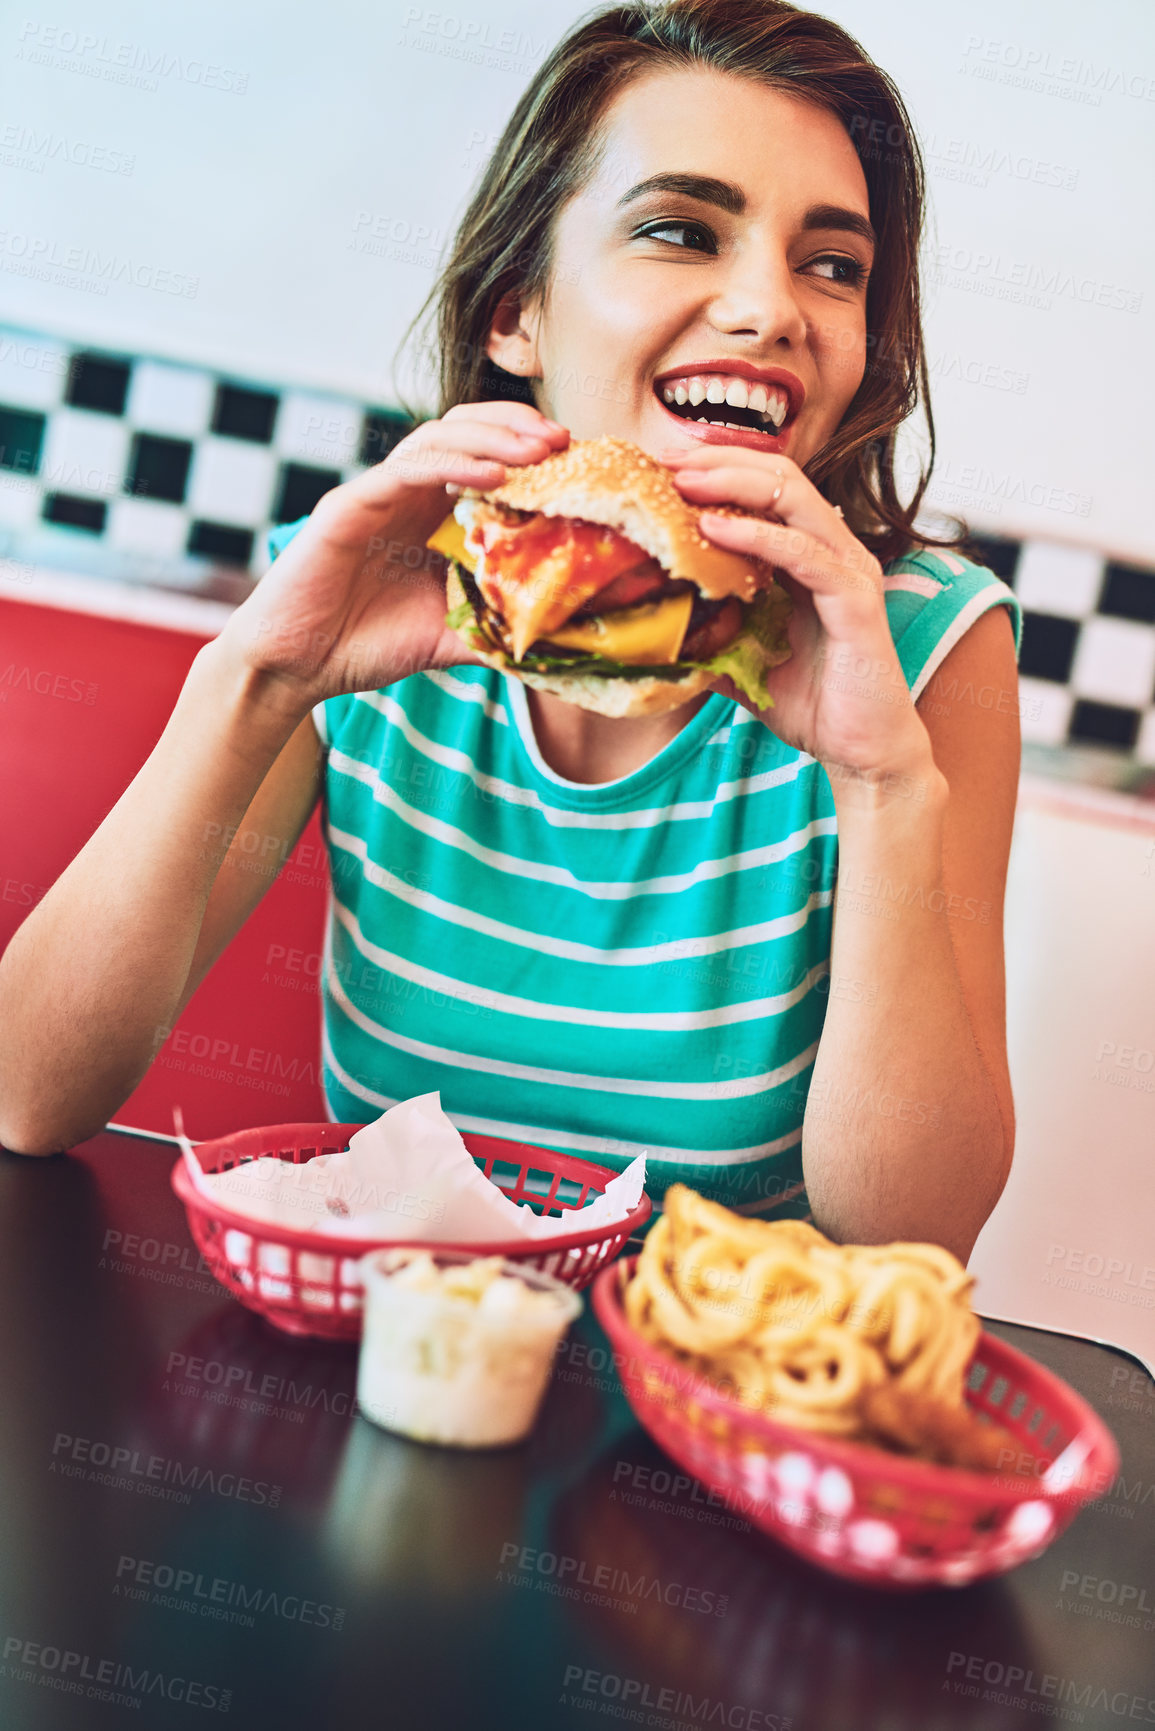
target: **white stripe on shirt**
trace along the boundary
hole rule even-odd
[[[693,1149],[612,1139],[478,1117],[446,1109],[446,1115],[459,1131],[490,1136],[541,1147],[546,1144],[587,1156],[603,1155],[631,1159],[642,1153],[656,1160],[699,1167],[705,1163],[738,1166],[781,1154],[798,1145],[802,1139],[801,1126],[770,1142],[743,1148],[716,1150]],[[322,1034],[324,1060],[339,1083],[350,1094],[383,1112],[399,1101],[372,1089],[347,1073],[336,1059],[326,1033]]]
[[[571,871],[485,847],[459,828],[417,810],[384,783],[376,770],[334,747],[329,756],[329,772],[343,774],[369,788],[376,802],[382,805],[410,827],[518,879],[551,883],[602,900],[631,900],[645,894],[679,894],[697,884],[740,871],[776,863],[804,849],[815,836],[837,834],[836,817],[816,819],[779,842],[718,859],[703,859],[691,871],[660,878],[621,882],[579,880]]]
[[[332,996],[349,1018],[373,1038],[420,1059],[526,1082],[614,1094],[706,1102],[743,1098],[774,1089],[795,1078],[813,1062],[818,1050],[817,1040],[791,1060],[764,1074],[699,1082],[656,1082],[642,1079],[590,1075],[521,1064],[505,1060],[491,1059],[412,1039],[369,1017],[350,1000],[334,967],[330,966],[327,983]]]
[[[443,670],[425,670],[422,676],[446,694],[459,700],[479,704],[490,719],[502,725],[508,726],[508,718],[501,706],[491,701],[483,689],[469,682],[457,678],[450,672]]]
[[[674,961],[699,960],[741,947],[768,943],[800,931],[814,911],[831,906],[833,890],[814,891],[801,908],[768,921],[724,932],[626,948],[606,949],[518,927],[446,901],[397,877],[370,857],[365,839],[329,824],[325,833],[330,843],[359,859],[366,881],[406,904],[461,928],[540,953],[597,965],[624,966],[648,966]]]
[[[593,813],[552,806],[541,800],[535,789],[520,787],[476,769],[468,754],[455,747],[442,745],[426,736],[413,724],[404,708],[385,692],[358,693],[358,701],[378,711],[396,726],[408,743],[423,756],[443,767],[465,775],[483,792],[514,805],[536,810],[554,827],[589,829],[645,829],[671,821],[708,819],[720,803],[770,790],[796,780],[801,770],[813,765],[815,760],[799,753],[792,761],[760,774],[719,784],[714,796],[707,800],[678,802],[664,807],[643,808],[613,813]],[[729,723],[724,731],[729,737]]]
[[[382,970],[441,995],[525,1019],[575,1026],[610,1028],[626,1031],[689,1031],[728,1026],[778,1015],[800,1003],[829,971],[829,959],[811,968],[793,989],[775,996],[721,1005],[705,1010],[666,1012],[621,1012],[552,1004],[483,988],[417,965],[371,942],[363,933],[355,915],[334,895],[332,906],[334,917],[344,926],[359,953]]]

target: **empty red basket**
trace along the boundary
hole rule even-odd
[[[740,1404],[634,1331],[622,1307],[622,1283],[632,1275],[636,1257],[603,1272],[592,1293],[595,1310],[610,1339],[627,1398],[639,1422],[678,1464],[725,1497],[728,1507],[818,1565],[845,1577],[891,1588],[965,1584],[983,1576],[1001,1573],[1041,1553],[1073,1519],[1081,1506],[1107,1490],[1119,1467],[1118,1449],[1106,1426],[1075,1391],[1043,1367],[991,1335],[981,1334],[968,1377],[968,1403],[1007,1430],[1040,1468],[1029,1476],[1014,1472],[991,1474],[937,1465],[780,1423]]]
[[[420,1240],[402,1235],[361,1240],[269,1225],[216,1205],[196,1190],[181,1160],[174,1165],[171,1184],[185,1207],[194,1240],[213,1275],[244,1304],[287,1332],[343,1339],[359,1339],[362,1323],[362,1288],[356,1263],[371,1250]],[[465,1135],[462,1140],[482,1170],[513,1202],[529,1201],[542,1213],[578,1212],[591,1196],[603,1193],[617,1171],[570,1155],[485,1136]],[[628,1238],[649,1220],[652,1204],[644,1191],[632,1213],[616,1225],[573,1231],[543,1242],[524,1239],[473,1244],[440,1244],[440,1248],[472,1251],[477,1256],[499,1255],[547,1272],[580,1290],[619,1253]],[[265,1155],[300,1164],[319,1154],[343,1151],[361,1124],[299,1123],[254,1128],[197,1144],[194,1150],[205,1172],[221,1172]]]

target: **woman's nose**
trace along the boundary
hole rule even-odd
[[[794,347],[804,343],[807,329],[806,318],[797,296],[791,270],[787,260],[770,258],[757,248],[733,258],[725,282],[719,286],[709,308],[709,320],[721,333],[756,337],[766,346],[781,342]]]

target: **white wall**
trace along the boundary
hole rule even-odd
[[[62,0],[30,22],[31,7],[8,10],[0,38],[0,319],[104,345],[198,360],[253,377],[333,388],[389,402],[391,359],[402,330],[422,299],[487,148],[550,42],[587,8],[560,0],[461,0],[458,11],[334,0],[326,6],[231,0]],[[1155,529],[1138,468],[1152,379],[1153,327],[1149,167],[1155,122],[1155,18],[1147,1],[967,0],[959,10],[931,13],[923,0],[835,0],[828,8],[898,80],[926,142],[937,227],[929,252],[946,270],[930,290],[928,324],[940,441],[939,503],[997,531],[1086,542],[1125,557],[1155,559]],[[362,247],[374,225],[402,238],[380,257]]]
[[[1120,1345],[1155,1369],[1155,1294],[1151,1290],[1152,1207],[1155,1202],[1155,1018],[1150,959],[1155,950],[1155,815],[1149,802],[1027,778],[1021,789],[1008,877],[1006,909],[1008,1050],[1017,1114],[1016,1154],[1007,1187],[978,1240],[969,1265],[980,1281],[976,1300],[980,1313],[1047,1326]]]

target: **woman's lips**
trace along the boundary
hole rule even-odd
[[[705,444],[716,445],[735,445],[755,450],[778,454],[785,452],[793,424],[790,419],[778,433],[772,434],[751,429],[742,430],[696,420],[674,413],[662,400],[655,389],[654,397],[662,414],[689,437]]]

